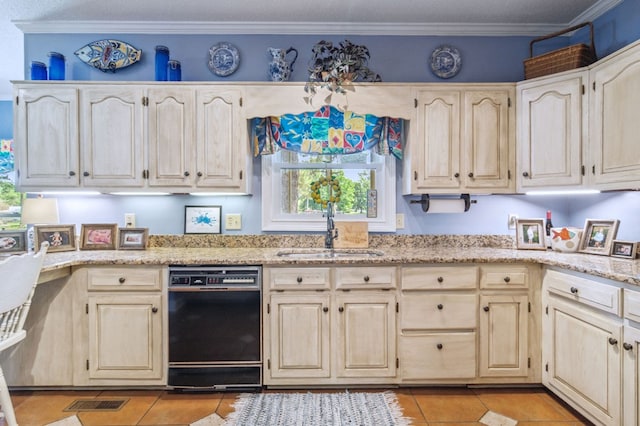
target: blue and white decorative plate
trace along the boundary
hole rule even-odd
[[[210,58],[208,63],[209,69],[215,74],[219,76],[226,76],[230,75],[238,69],[240,57],[236,47],[229,43],[224,42],[213,45],[209,50]]]
[[[451,78],[458,74],[461,68],[461,57],[459,51],[455,48],[447,45],[443,45],[436,48],[432,53],[430,59],[430,66],[432,71],[436,76],[444,79]]]

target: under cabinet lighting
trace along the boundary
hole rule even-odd
[[[69,196],[92,196],[101,195],[101,193],[96,191],[40,191],[36,192],[27,192],[27,194],[37,194],[48,195]]]
[[[164,192],[112,192],[108,194],[110,195],[125,196],[163,196],[170,195],[170,193]]]
[[[241,196],[248,195],[250,194],[244,193],[237,193],[211,192],[198,192],[196,193],[189,193],[190,196]]]
[[[531,191],[525,192],[525,195],[539,196],[560,195],[584,195],[597,194],[601,192],[600,190],[590,189],[583,190],[561,190]]]

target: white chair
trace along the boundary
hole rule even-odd
[[[31,300],[41,270],[45,254],[49,245],[45,241],[37,253],[10,256],[0,262],[0,353],[6,349],[18,343],[26,337],[24,325],[31,304]],[[8,426],[17,426],[17,423],[4,374],[0,365],[0,410],[4,413]]]

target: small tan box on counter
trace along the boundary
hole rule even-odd
[[[334,240],[334,248],[368,248],[368,222],[345,222],[335,221],[335,227],[338,232],[338,238]]]

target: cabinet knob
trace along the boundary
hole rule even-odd
[[[296,280],[298,283],[302,283],[303,279],[301,276],[298,276],[296,279]]]
[[[69,176],[75,176],[76,174],[76,172],[74,171],[70,171],[69,174]]]
[[[156,313],[158,312],[158,308],[154,306],[155,307],[152,307],[151,311],[153,312],[151,313]]]
[[[121,277],[118,280],[121,284],[125,283],[126,280],[125,277]]]
[[[454,175],[455,178],[459,178],[460,174],[456,172]]]
[[[522,173],[523,177],[527,178],[528,176],[529,178],[529,173],[525,171],[525,172]]]
[[[436,346],[438,350],[441,350],[443,347],[444,346],[440,343],[439,342]]]
[[[576,294],[578,293],[578,289],[576,287],[572,287],[571,286],[570,291],[572,294]]]
[[[90,173],[86,171],[84,173],[83,171],[83,176],[87,177],[90,176]]]
[[[323,307],[322,311],[326,313],[327,311],[328,313],[329,308],[325,306],[326,307]]]
[[[437,307],[438,310],[442,310],[443,309],[443,305],[442,304],[438,304]]]
[[[633,349],[633,345],[625,342],[624,344],[623,342],[623,348],[628,351],[631,351]]]
[[[504,282],[509,283],[511,279],[509,278],[511,277],[507,276],[505,277],[504,278]]]
[[[618,340],[612,337],[611,336],[608,340],[609,344],[612,345],[616,345],[618,344]]]
[[[473,172],[470,172],[468,175],[469,178],[473,178],[474,176]]]
[[[184,174],[185,177],[189,177],[190,176],[190,172],[189,171],[185,171]]]
[[[342,307],[338,307],[340,308],[338,309],[340,313],[344,312],[344,307],[340,306]]]
[[[445,279],[441,276],[437,278],[437,281],[440,283],[442,283],[444,280]]]
[[[366,282],[369,282],[370,281],[370,277],[368,276],[364,276],[363,280]]]
[[[197,177],[202,177],[203,175],[203,173],[199,171],[198,173],[197,171]]]
[[[486,313],[487,312],[490,310],[489,306],[484,306],[483,309]]]

